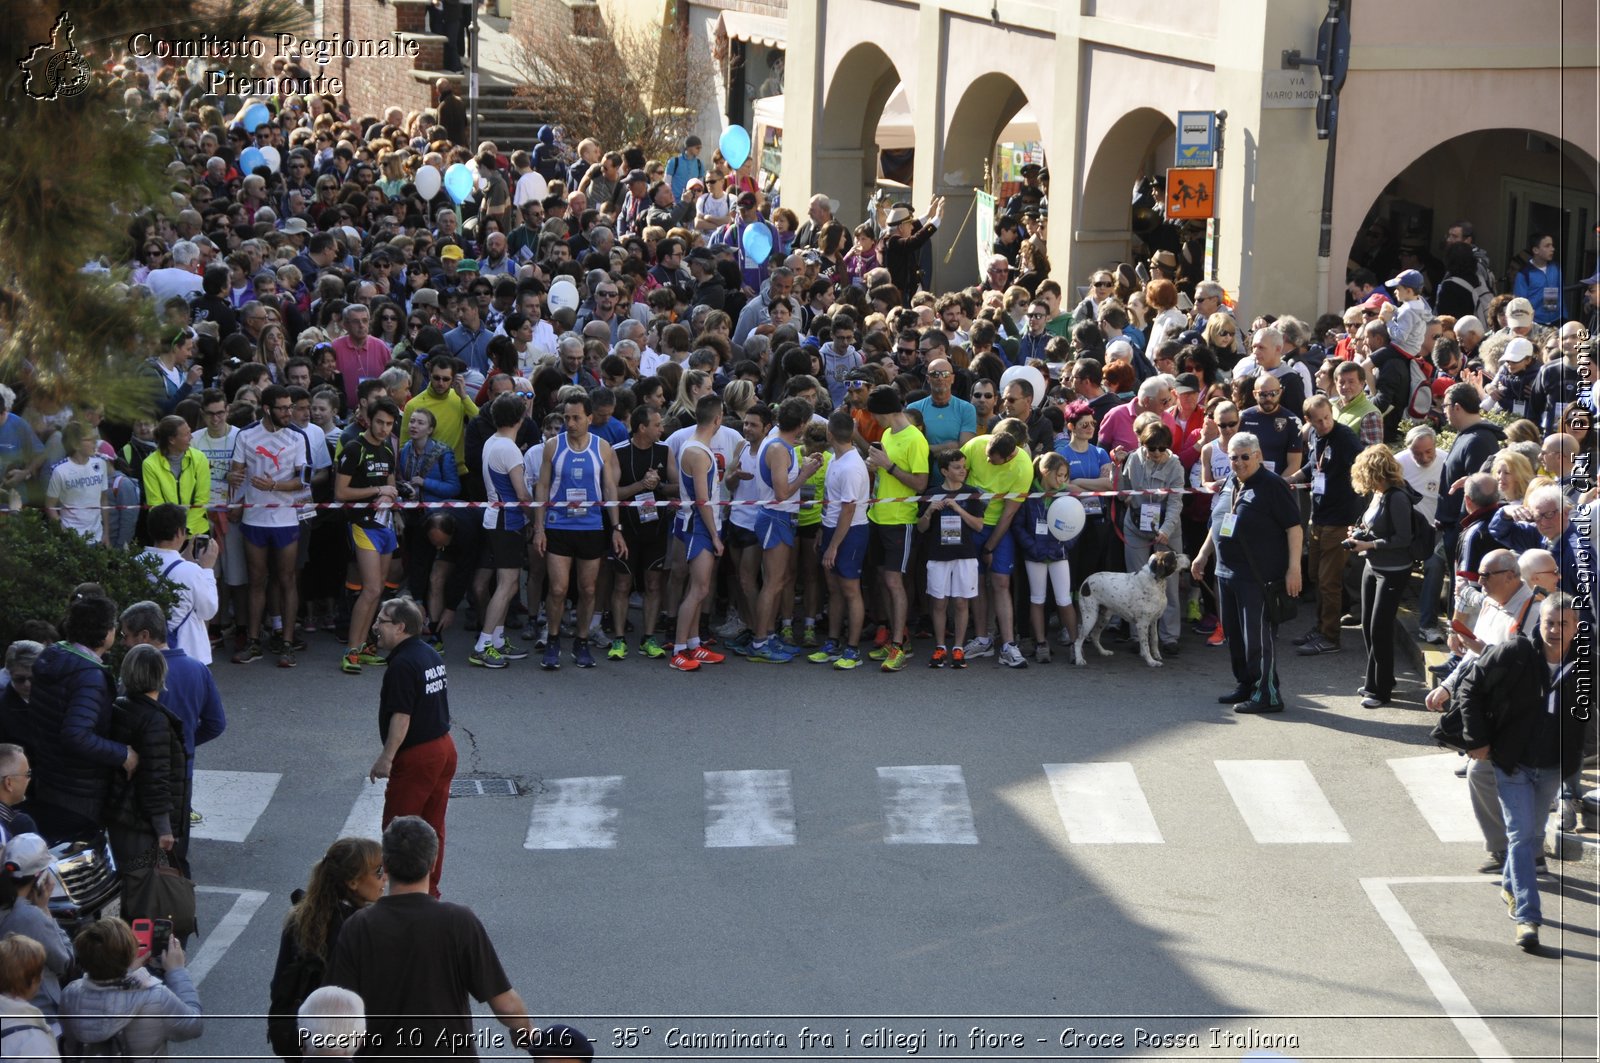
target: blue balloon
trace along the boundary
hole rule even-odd
[[[245,130],[253,135],[258,125],[271,122],[271,116],[267,107],[263,104],[258,102],[247,108],[239,118]]]
[[[444,187],[455,203],[459,204],[463,202],[471,195],[474,185],[474,180],[472,172],[465,164],[457,163],[450,166],[444,174]]]
[[[745,227],[741,236],[741,246],[745,256],[747,266],[756,267],[762,265],[770,255],[773,249],[772,233],[766,224],[758,222]]]
[[[719,141],[719,147],[727,163],[735,169],[743,165],[750,155],[752,144],[750,134],[742,126],[734,125],[723,132]]]
[[[268,166],[262,151],[253,146],[245,148],[240,154],[238,161],[242,174],[248,175],[254,172],[256,168]]]

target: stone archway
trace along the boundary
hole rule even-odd
[[[1376,271],[1380,283],[1406,265],[1419,266],[1436,282],[1442,273],[1443,246],[1449,226],[1464,220],[1473,224],[1475,244],[1487,251],[1502,288],[1509,288],[1509,274],[1532,231],[1549,231],[1556,237],[1557,260],[1569,282],[1590,272],[1595,259],[1594,227],[1600,207],[1597,203],[1596,162],[1581,146],[1525,128],[1486,128],[1454,134],[1426,148],[1396,170],[1373,169],[1353,176],[1352,196],[1364,194],[1369,198],[1346,200],[1353,209],[1345,221],[1345,240],[1334,245],[1333,269],[1340,277],[1347,261]],[[1420,261],[1400,257],[1402,248],[1418,256]],[[1368,233],[1384,231],[1384,240],[1371,240]],[[1568,292],[1568,315],[1577,314]]]
[[[877,172],[876,132],[887,101],[901,81],[901,75],[890,57],[874,43],[864,42],[853,47],[842,58],[828,86],[821,121],[815,135],[813,187],[839,200],[838,218],[864,220],[868,193],[875,183]]]
[[[1122,115],[1107,131],[1094,152],[1078,201],[1072,244],[1073,269],[1078,273],[1131,259],[1133,236],[1129,222],[1135,184],[1141,176],[1163,174],[1171,159],[1176,128],[1170,116],[1150,108],[1139,108]]]
[[[964,247],[975,247],[972,228],[976,219],[969,216],[974,204],[974,187],[984,187],[986,167],[1005,128],[1029,100],[1014,80],[1006,74],[990,72],[977,77],[966,87],[951,116],[938,166],[936,193],[946,198],[945,223],[933,241],[935,289],[953,289],[980,280],[974,255],[957,250],[946,267],[945,256],[957,240]]]

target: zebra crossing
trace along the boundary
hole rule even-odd
[[[1037,769],[1041,807],[1052,809],[1068,844],[1076,846],[1164,845],[1185,832],[1211,829],[1195,820],[1190,807],[1153,806],[1134,762],[1045,763]],[[1347,827],[1311,765],[1302,760],[1215,760],[1189,785],[1210,786],[1230,802],[1244,832],[1259,845],[1348,845],[1360,839]],[[781,848],[800,845],[838,825],[801,815],[809,785],[824,785],[801,769],[704,770],[701,809],[681,811],[681,816],[702,815],[705,849]],[[624,848],[628,818],[660,803],[651,785],[621,775],[545,778],[531,797],[522,848],[532,852]],[[887,845],[981,845],[983,816],[975,815],[967,774],[960,764],[877,766],[875,781],[882,842]],[[1480,841],[1463,782],[1452,775],[1459,757],[1446,753],[1389,759],[1395,798],[1416,807],[1417,821],[1444,844]],[[280,790],[281,773],[199,770],[195,778],[195,806],[205,814],[192,836],[216,842],[245,842]],[[386,782],[360,786],[337,836],[378,836]],[[989,779],[977,779],[980,796],[996,789]]]

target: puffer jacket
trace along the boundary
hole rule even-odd
[[[1027,561],[1045,563],[1066,560],[1070,544],[1058,539],[1048,531],[1050,499],[1028,499],[1023,503],[1012,524],[1011,530],[1017,546]]]
[[[0,1058],[50,1060],[59,1058],[56,1039],[38,1008],[14,997],[0,994]]]
[[[63,1024],[70,1052],[73,1043],[90,1044],[108,1040],[120,1032],[125,1038],[129,1059],[140,1061],[164,1059],[167,1042],[193,1040],[204,1032],[198,993],[186,968],[167,971],[163,982],[143,967],[132,970],[126,978],[112,982],[95,982],[86,977],[69,984],[63,994]]]
[[[107,738],[116,687],[109,669],[84,649],[63,642],[47,647],[35,663],[29,727],[34,742],[28,750],[34,773],[32,800],[99,821],[113,774],[125,761],[128,747]]]
[[[39,992],[29,1002],[52,1021],[59,1015],[63,980],[76,973],[71,939],[53,918],[33,903],[19,898],[9,909],[0,909],[0,939],[13,933],[26,937],[40,944],[45,950],[46,955]],[[0,1058],[15,1058],[1,1054]]]
[[[140,760],[132,780],[113,784],[105,809],[106,824],[136,833],[187,835],[187,811],[190,803],[188,758],[181,721],[173,712],[144,694],[119,697],[114,704],[109,733],[111,738],[137,750]]]

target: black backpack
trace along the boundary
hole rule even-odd
[[[1404,491],[1411,503],[1410,515],[1411,529],[1411,540],[1409,550],[1410,559],[1414,562],[1425,562],[1434,552],[1437,542],[1436,531],[1432,523],[1423,515],[1418,506],[1422,496],[1407,484],[1391,489],[1397,491]]]
[[[298,1010],[308,996],[323,985],[325,965],[317,956],[308,956],[296,949],[294,957],[286,963],[280,977],[274,979],[271,988],[267,1027],[268,1037],[274,1053],[285,1058],[298,1058],[302,1053],[302,1045],[300,1040]],[[297,904],[304,895],[302,890],[295,890],[291,895],[291,901]]]
[[[124,1031],[120,1030],[108,1039],[86,1043],[79,1042],[70,1035],[66,1036],[61,1058],[65,1063],[81,1063],[81,1061],[130,1061],[134,1058],[128,1048]]]

